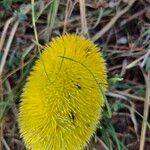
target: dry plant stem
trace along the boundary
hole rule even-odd
[[[71,15],[74,8],[77,3],[77,0],[73,2],[71,0],[67,0],[66,8],[65,13],[65,17],[64,22],[60,23],[62,24],[61,27],[63,24],[63,34],[67,32],[67,24],[70,23],[70,19],[69,21],[68,19]],[[80,16],[77,18],[80,19]],[[54,29],[56,28],[55,26]]]
[[[68,16],[69,4],[70,0],[67,0],[67,3],[65,13],[65,18],[64,22],[63,35],[66,31],[66,29]]]
[[[144,102],[145,99],[142,97],[131,94],[124,92],[115,90],[114,92],[123,96],[125,96],[134,100],[135,100],[139,101]]]
[[[142,124],[142,127],[140,141],[140,146],[139,150],[144,150],[145,138],[146,133],[146,129],[147,125],[146,125],[148,117],[149,110],[150,96],[150,73],[149,71],[148,75],[143,74],[145,75],[144,76],[146,84],[146,95],[144,105],[144,115],[142,116],[144,116]]]
[[[6,36],[7,31],[9,26],[15,19],[15,17],[11,17],[13,18],[8,19],[6,23],[5,24],[2,34],[0,41],[0,52],[2,50]],[[0,126],[0,150],[2,150],[3,135],[3,121],[1,121]],[[0,84],[0,92],[1,92],[2,92],[1,87],[2,89],[2,82],[0,82],[1,86]],[[3,57],[3,63],[5,61]],[[6,53],[5,55],[7,56]],[[1,73],[0,76],[1,78]],[[1,93],[0,94],[3,94]]]
[[[129,4],[122,10],[115,15],[106,26],[101,29],[103,30],[100,30],[97,34],[92,37],[92,41],[96,42],[94,41],[96,41],[106,33],[116,22],[120,17],[128,11],[136,0],[131,0]]]
[[[86,18],[86,13],[85,0],[79,0],[80,6],[80,10],[81,20],[82,34],[84,35],[88,35],[87,21]]]
[[[13,27],[10,34],[7,44],[6,43],[6,48],[4,50],[4,54],[1,61],[0,66],[0,77],[2,74],[3,70],[6,60],[8,53],[10,49],[11,44],[13,40],[15,34],[18,26],[19,25],[19,21],[16,21],[16,22]]]
[[[15,19],[15,17],[11,17],[13,18],[8,19],[5,24],[4,27],[0,41],[0,52],[2,50],[6,36],[7,31],[9,26]]]
[[[145,56],[141,56],[141,57],[137,59],[131,63],[126,66],[126,69],[131,69],[133,67],[137,65],[137,63],[138,63],[145,58],[143,57]]]
[[[52,2],[51,0],[50,2],[49,2],[45,5],[43,9],[41,9],[37,15],[36,19],[35,20],[36,23],[37,21],[44,11],[46,9],[47,9]]]
[[[39,54],[41,55],[40,47],[39,44],[38,35],[35,22],[36,22],[35,17],[35,10],[34,6],[35,4],[34,0],[31,0],[32,8],[32,23],[34,31],[35,39],[37,46]]]
[[[97,27],[101,20],[103,13],[103,9],[101,8],[100,7],[99,16],[96,22],[93,27],[90,28],[93,29]]]
[[[107,92],[106,95],[114,98],[119,98],[124,100],[128,100],[127,99],[125,96],[115,93],[111,92]]]
[[[6,60],[9,50],[15,34],[18,26],[19,25],[19,21],[16,21],[13,27],[12,28],[11,32],[10,33],[10,37],[9,35],[8,42],[7,41],[6,46],[4,50],[4,55],[3,53],[2,59],[0,63],[0,77],[1,77],[3,70]],[[21,11],[25,14],[29,12],[31,8],[31,6],[29,5],[27,5],[24,10]],[[1,37],[2,43],[5,41],[3,41],[5,37],[6,36],[2,34],[2,39]],[[15,20],[15,17],[13,17],[11,21],[11,17],[10,20],[11,22],[9,24],[13,21],[14,18]]]
[[[4,146],[6,150],[11,150],[8,145],[5,139],[3,137],[2,141]],[[2,150],[1,148],[0,150]]]

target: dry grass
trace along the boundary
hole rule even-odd
[[[150,4],[148,0],[131,0],[120,0],[122,1],[106,0],[55,0],[51,1],[47,0],[40,1],[18,0],[11,0],[7,3],[6,0],[1,0],[0,5],[0,88],[0,149],[13,150],[24,150],[26,149],[22,140],[19,135],[17,121],[17,116],[21,90],[29,73],[37,58],[42,51],[43,45],[55,37],[64,33],[75,33],[82,34],[95,41],[97,45],[101,47],[108,66],[109,86],[108,92],[106,93],[112,114],[112,118],[109,118],[107,108],[104,108],[103,117],[99,125],[97,130],[86,149],[91,150],[95,148],[103,150],[121,150],[126,149],[133,150],[150,150],[150,120],[149,116],[150,96],[150,30],[150,15],[149,17]]]

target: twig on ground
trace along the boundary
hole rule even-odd
[[[135,66],[142,60],[143,60],[141,64],[140,65],[141,68],[143,68],[146,62],[146,61],[150,54],[150,50],[148,50],[147,53],[142,56],[131,63],[126,66],[126,69],[130,69]]]
[[[131,63],[126,66],[126,69],[130,69],[135,66],[138,64],[136,63],[138,63],[145,58],[143,57],[145,56],[141,56],[141,57],[135,60]]]
[[[114,92],[123,96],[125,96],[134,100],[135,100],[139,101],[144,102],[145,99],[142,97],[131,94],[121,91],[116,91],[118,90],[114,91]]]
[[[121,99],[126,100],[128,99],[124,96],[116,93],[111,92],[107,92],[106,95],[112,97]]]

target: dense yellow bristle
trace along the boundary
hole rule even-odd
[[[22,94],[19,115],[19,121],[20,133],[24,140],[27,147],[33,150],[78,150],[83,149],[90,139],[95,130],[101,114],[102,107],[104,103],[104,99],[97,84],[98,82],[104,91],[107,86],[107,79],[105,63],[99,50],[92,42],[82,36],[67,34],[54,39],[50,44],[46,46],[41,56],[36,63],[27,81]]]

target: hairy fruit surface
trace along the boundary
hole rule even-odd
[[[23,138],[26,145],[29,149],[36,150],[78,150],[83,149],[90,139],[95,130],[101,115],[102,107],[104,104],[104,100],[103,95],[99,88],[99,85],[105,92],[107,85],[107,79],[105,63],[101,53],[96,45],[84,37],[73,34],[74,35],[67,34],[54,39],[53,39],[51,43],[46,46],[42,54],[38,60],[28,78],[21,97],[21,102],[19,112],[19,121],[20,133]]]

